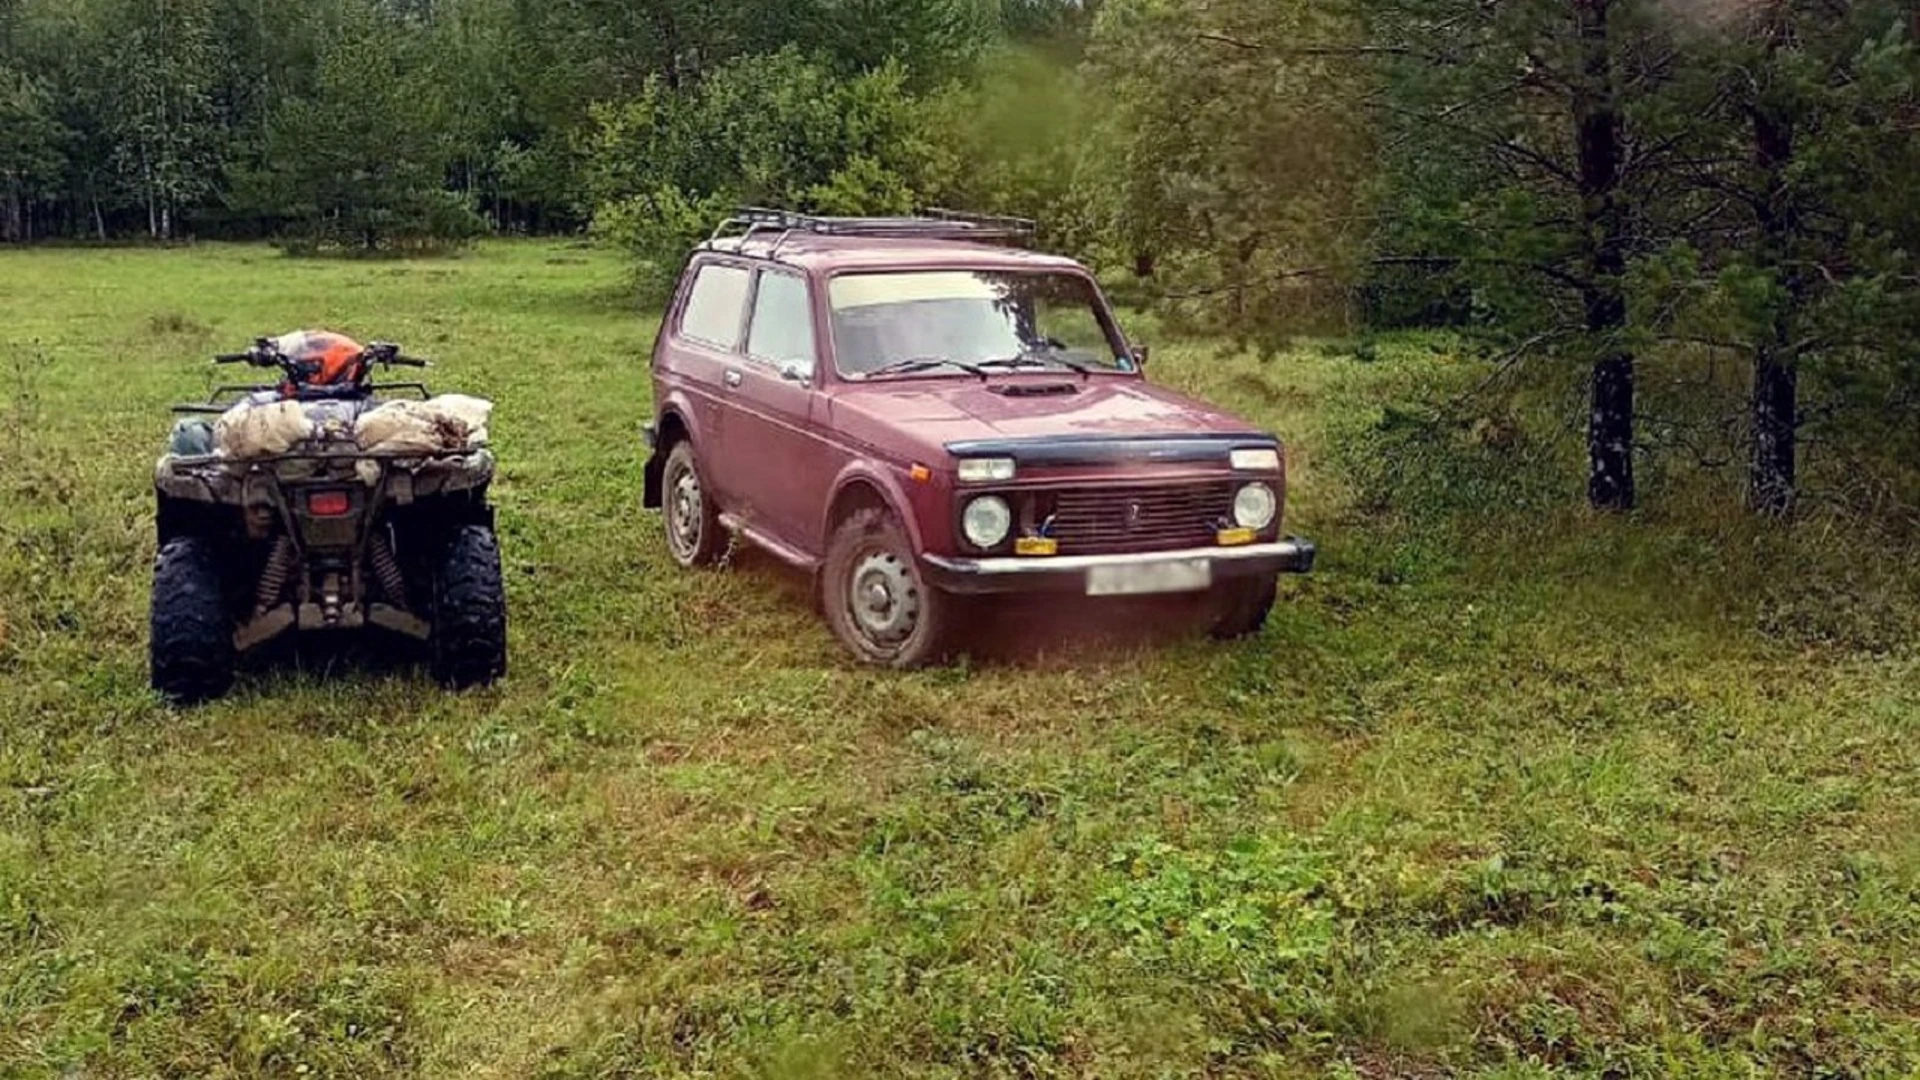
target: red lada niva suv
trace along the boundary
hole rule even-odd
[[[1230,638],[1257,632],[1275,601],[1278,574],[1310,571],[1314,545],[1282,534],[1286,457],[1278,439],[1231,415],[1146,381],[1146,351],[1130,346],[1092,276],[1075,261],[1026,250],[1030,222],[958,215],[853,220],[747,209],[692,254],[663,322],[652,361],[655,409],[644,505],[663,509],[668,550],[682,567],[717,562],[736,535],[817,578],[826,618],[843,643],[865,662],[909,668],[944,656],[971,597],[1051,591],[1095,597],[1207,592],[1213,633]]]

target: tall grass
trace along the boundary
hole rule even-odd
[[[1443,337],[1304,347],[1264,358],[1201,340],[1155,340],[1154,378],[1239,409],[1288,438],[1295,528],[1323,544],[1323,571],[1290,586],[1269,630],[1250,643],[1214,647],[1162,608],[1003,612],[998,631],[1022,645],[957,668],[898,676],[852,668],[811,613],[803,584],[751,556],[718,573],[675,573],[637,500],[650,316],[621,299],[613,256],[550,244],[486,244],[465,258],[382,264],[298,261],[248,247],[0,253],[4,389],[0,468],[0,1075],[841,1075],[922,1076],[1909,1075],[1920,1063],[1920,865],[1913,581],[1899,543],[1832,517],[1781,530],[1748,525],[1724,493],[1674,478],[1634,517],[1598,519],[1579,509],[1566,395],[1487,392],[1440,410],[1486,377],[1487,364]],[[495,398],[514,672],[498,690],[452,698],[407,669],[267,670],[218,706],[171,712],[146,693],[143,661],[151,470],[170,402],[206,388],[199,356],[261,333],[314,324],[400,341],[440,362],[435,381]]]

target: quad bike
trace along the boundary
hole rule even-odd
[[[384,343],[364,346],[338,334],[304,332],[259,340],[245,352],[216,357],[215,363],[274,369],[280,377],[271,385],[218,387],[206,403],[175,406],[183,414],[156,469],[158,545],[151,611],[150,661],[153,688],[185,705],[220,697],[230,688],[238,659],[288,635],[377,630],[425,645],[433,677],[452,689],[491,683],[506,672],[506,617],[502,574],[488,493],[495,466],[481,426],[473,438],[431,446],[366,445],[364,422],[375,409],[410,397],[427,413],[436,401],[419,382],[376,384],[374,369],[429,366]],[[254,408],[295,424],[299,437],[247,453],[222,443]]]

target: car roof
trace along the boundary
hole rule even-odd
[[[941,267],[945,266],[1011,270],[1082,270],[1081,265],[1071,258],[994,244],[952,240],[823,235],[795,231],[783,234],[758,233],[744,238],[730,237],[708,242],[696,250],[764,260],[820,273]]]

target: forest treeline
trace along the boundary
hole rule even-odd
[[[728,208],[745,201],[827,212],[885,213],[938,204],[1038,218],[1046,244],[1087,257],[1167,316],[1262,342],[1313,327],[1455,326],[1488,349],[1503,374],[1582,373],[1587,497],[1600,509],[1632,508],[1648,455],[1679,448],[1701,463],[1736,469],[1755,511],[1789,517],[1802,502],[1807,444],[1845,445],[1852,463],[1920,454],[1914,404],[1920,389],[1920,57],[1911,0],[676,0],[0,0],[0,240],[275,237],[296,248],[407,248],[495,232],[589,231],[631,248],[643,278],[657,283]],[[1689,386],[1681,409],[1649,409],[1648,370]],[[1860,498],[1898,503],[1884,484]]]

